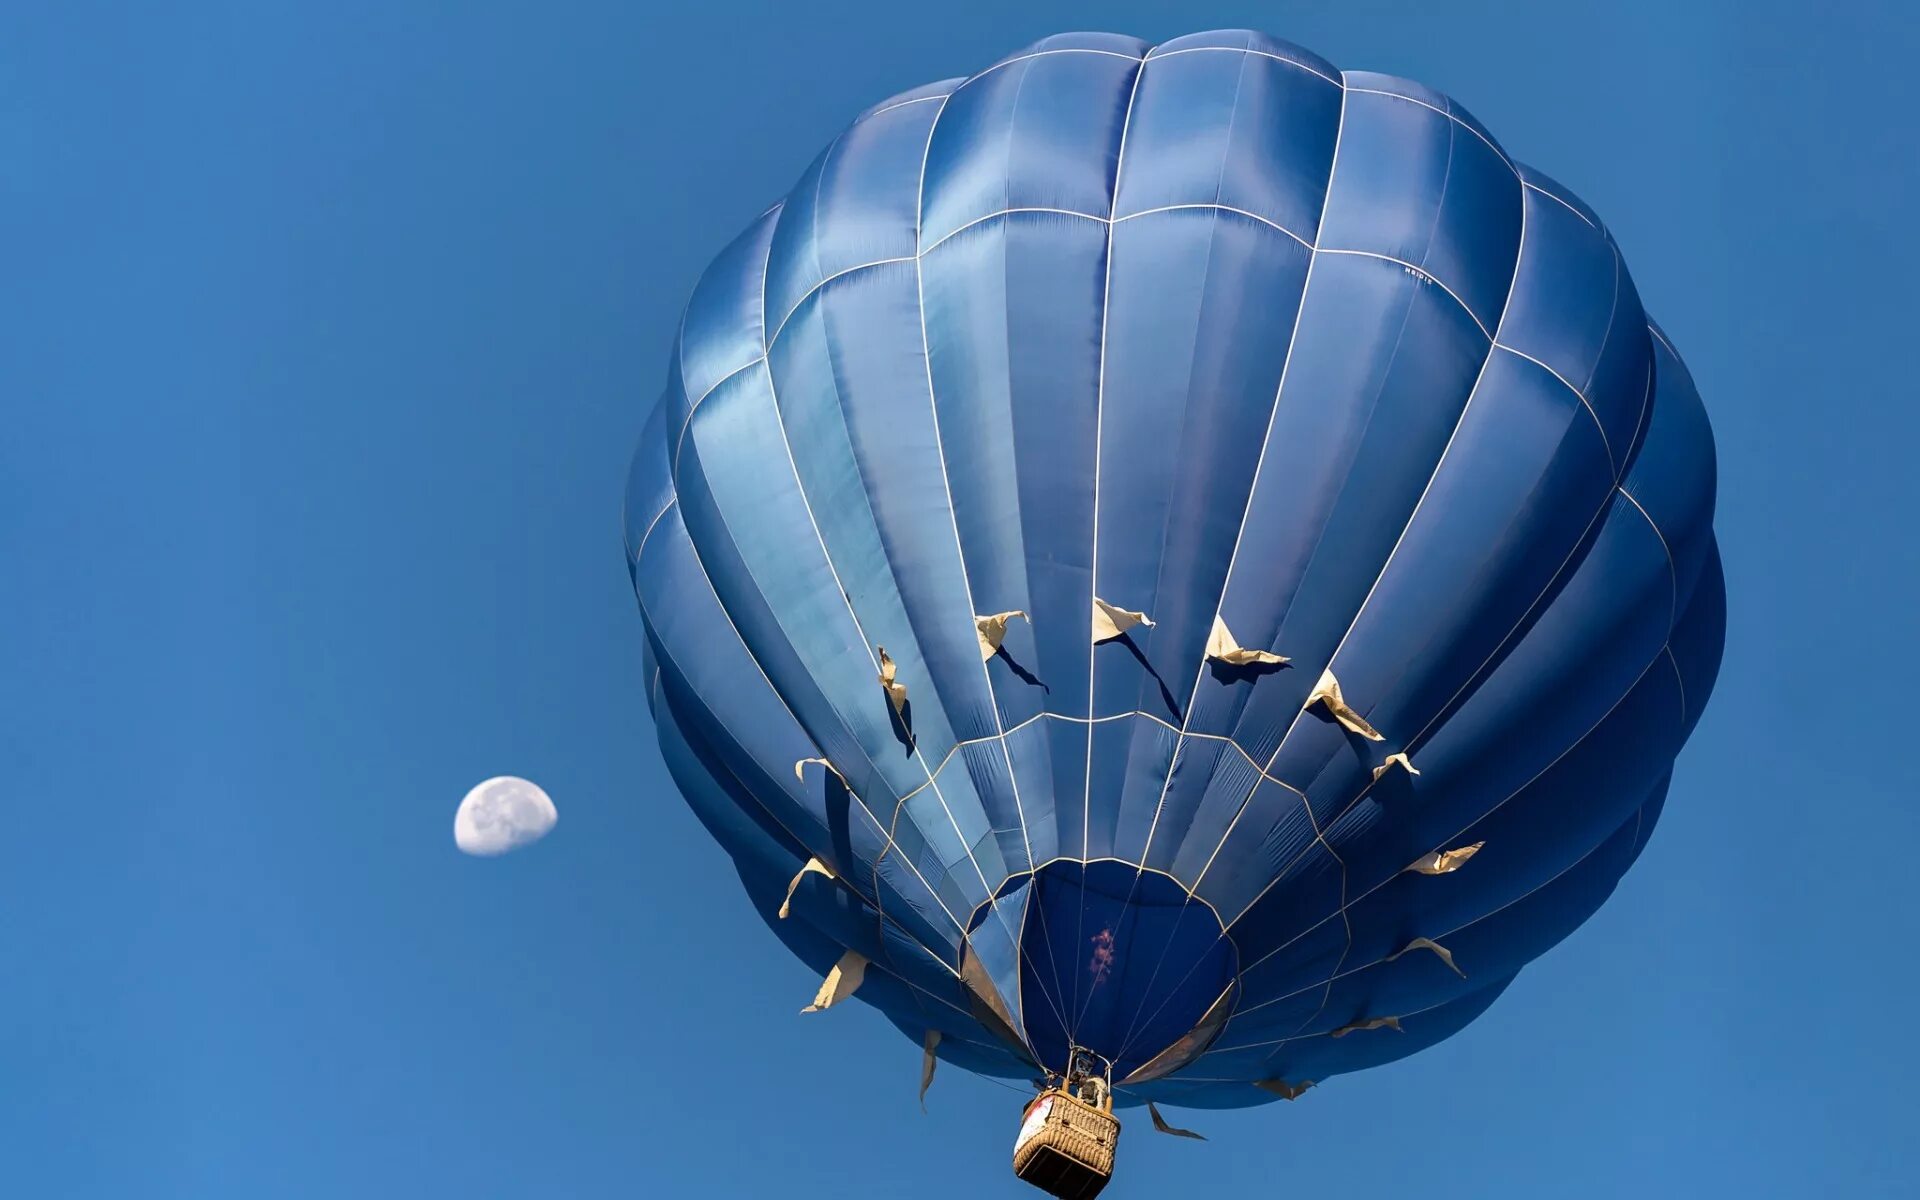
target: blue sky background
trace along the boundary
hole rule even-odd
[[[1915,1098],[1920,769],[1910,739],[1920,564],[1915,385],[1917,19],[1905,4],[1721,4],[1159,3],[199,3],[165,6],[15,1],[0,11],[0,761],[0,1194],[119,1198],[1024,1196],[1006,1166],[1022,1096],[947,1068],[918,1112],[919,1051],[859,1004],[800,1019],[817,979],[779,948],[664,775],[643,703],[638,621],[620,557],[619,498],[629,448],[658,389],[679,310],[701,268],[863,106],[910,85],[968,72],[1049,31],[1100,27],[1160,39],[1206,27],[1259,26],[1356,68],[1407,74],[1456,95],[1516,154],[1580,192],[1617,233],[1646,302],[1691,364],[1716,425],[1731,619],[1726,665],[1650,848],[1607,907],[1460,1036],[1418,1057],[1258,1110],[1192,1116],[1207,1145],[1129,1130],[1113,1195],[1856,1196],[1920,1195]],[[468,785],[510,771],[544,783],[563,815],[546,843],[501,861],[456,854],[449,822]]]

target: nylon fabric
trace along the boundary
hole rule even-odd
[[[1076,1042],[1115,1061],[1119,1103],[1233,1107],[1299,1097],[1311,1084],[1417,1053],[1482,1015],[1521,970],[1591,916],[1644,848],[1667,797],[1674,762],[1712,692],[1725,634],[1725,585],[1713,532],[1713,434],[1686,365],[1646,312],[1622,253],[1596,213],[1553,179],[1511,159],[1452,99],[1406,79],[1349,70],[1264,33],[1216,30],[1155,45],[1113,34],[1067,34],[872,106],[821,152],[789,192],[721,252],[696,286],[628,478],[623,546],[646,634],[640,668],[668,771],[780,943],[826,978],[816,1008],[853,995],[923,1047],[922,1096],[936,1062],[1010,1079],[1058,1069]]]

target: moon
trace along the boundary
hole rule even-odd
[[[454,837],[457,847],[466,854],[482,857],[495,857],[535,842],[551,831],[557,822],[557,808],[540,786],[519,777],[501,776],[488,779],[471,789],[461,801],[454,819]]]

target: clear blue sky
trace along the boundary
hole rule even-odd
[[[0,854],[0,1194],[39,1198],[1019,1197],[1006,1163],[1022,1097],[949,1068],[917,1111],[918,1052],[859,1004],[798,1018],[818,980],[778,947],[665,777],[642,701],[639,624],[620,556],[619,501],[628,450],[660,383],[679,310],[704,262],[787,186],[848,117],[890,92],[969,71],[1049,31],[1099,27],[1160,39],[1206,27],[1259,26],[1350,67],[1405,74],[1454,94],[1516,154],[1580,192],[1615,230],[1648,306],[1686,355],[1716,423],[1731,627],[1725,667],[1649,850],[1599,917],[1536,965],[1471,1029],[1429,1053],[1260,1110],[1195,1115],[1206,1145],[1129,1129],[1114,1198],[1185,1194],[1476,1197],[1920,1195],[1915,864],[1920,853],[1920,770],[1911,749],[1920,496],[1914,375],[1916,17],[1902,4],[1732,4],[1154,3],[203,3],[162,6],[14,1],[0,15],[0,756],[9,784]],[[449,822],[471,783],[507,771],[542,781],[563,814],[547,842],[500,861],[460,857]]]

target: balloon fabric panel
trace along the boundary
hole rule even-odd
[[[877,103],[825,148],[792,190],[719,255],[691,295],[662,398],[644,428],[627,489],[626,553],[646,632],[645,685],[671,774],[780,941],[823,976],[851,962],[836,991],[879,1008],[913,1042],[960,1068],[1012,1078],[1059,1070],[1076,1044],[1114,1060],[1121,1104],[1252,1105],[1431,1046],[1482,1014],[1520,970],[1592,915],[1644,847],[1666,798],[1673,763],[1710,693],[1724,635],[1724,586],[1713,536],[1714,444],[1698,393],[1598,216],[1551,178],[1511,161],[1488,131],[1444,95],[1395,77],[1349,71],[1264,34],[1225,30],[1152,45],[1104,33],[1051,37],[978,72]],[[1096,597],[1132,624],[1092,635]],[[1220,624],[1239,653],[1210,658]]]

